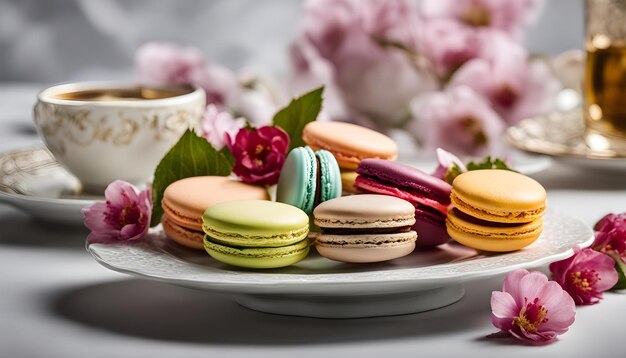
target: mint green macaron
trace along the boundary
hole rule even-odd
[[[319,203],[341,196],[342,186],[340,171],[336,159],[330,152],[323,150],[313,151],[309,146],[294,148],[287,157],[280,175],[277,187],[276,200],[299,208],[309,215]]]
[[[205,210],[203,217],[204,245],[207,252],[214,258],[222,262],[236,266],[252,268],[275,268],[290,265],[306,257],[309,249],[307,237],[309,230],[309,218],[302,210],[286,204],[261,200],[238,200],[216,204]]]
[[[332,199],[340,197],[342,193],[342,182],[340,170],[333,154],[325,150],[317,150],[315,155],[319,164],[319,198],[319,202],[315,203],[315,206],[322,202]]]

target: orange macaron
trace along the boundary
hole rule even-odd
[[[349,123],[333,121],[315,121],[309,123],[304,127],[302,136],[304,141],[314,150],[324,149],[332,153],[335,157],[341,169],[355,170],[362,159],[373,158],[392,160],[397,159],[398,148],[395,142],[390,138],[376,131],[357,125]]]
[[[170,184],[166,189],[161,203],[164,211],[161,221],[165,234],[174,241],[184,246],[204,251],[202,223],[202,215],[206,209],[216,204],[229,201],[250,199],[255,200],[270,200],[269,194],[264,187],[246,184],[228,177],[214,176],[201,176],[182,179]]]

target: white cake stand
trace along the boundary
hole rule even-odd
[[[463,285],[476,279],[502,274],[518,268],[531,268],[571,256],[573,245],[588,246],[593,242],[593,232],[586,224],[573,218],[549,212],[545,216],[545,228],[540,238],[530,246],[515,252],[503,254],[489,254],[475,251],[457,244],[447,244],[431,251],[417,251],[406,257],[378,264],[343,264],[320,257],[314,250],[305,260],[287,268],[271,270],[247,270],[225,265],[214,260],[203,252],[185,249],[171,242],[157,229],[141,241],[110,244],[90,244],[87,249],[99,263],[112,270],[166,283],[198,289],[231,293],[239,304],[254,310],[276,314],[328,318],[348,318],[398,315],[426,311],[452,304],[464,295]]]

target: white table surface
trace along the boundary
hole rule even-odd
[[[486,339],[485,336],[496,331],[490,322],[490,292],[501,288],[502,276],[467,284],[465,297],[456,304],[434,311],[402,316],[364,319],[330,320],[277,316],[255,312],[238,306],[228,295],[191,290],[129,277],[106,269],[95,262],[84,249],[85,229],[43,225],[9,206],[0,205],[0,357],[219,357],[223,356],[288,357],[384,357],[506,357],[528,356],[533,357],[597,357],[620,356],[624,351],[624,328],[626,324],[626,293],[608,293],[599,305],[577,307],[576,321],[557,343],[540,347],[525,346],[508,339]],[[584,172],[555,163],[551,168],[534,176],[548,189],[549,206],[555,210],[574,216],[591,225],[605,213],[626,211],[626,178],[615,174]],[[32,106],[39,86],[16,84],[0,84],[0,151],[40,145],[31,121]]]

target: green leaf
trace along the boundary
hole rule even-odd
[[[516,171],[511,168],[502,160],[498,158],[492,158],[491,156],[487,156],[483,161],[479,162],[469,162],[466,166],[469,172],[470,171],[484,169],[500,169],[512,171]]]
[[[151,220],[151,226],[157,225],[160,221],[163,211],[161,204],[162,197],[167,186],[175,181],[189,177],[210,175],[221,176],[226,176],[230,174],[232,169],[232,160],[226,157],[223,152],[218,151],[205,139],[196,135],[192,130],[187,130],[178,141],[162,159],[156,168],[152,185],[152,190],[153,208]]]
[[[451,184],[458,175],[462,174],[462,171],[460,167],[455,163],[453,163],[448,169],[445,175],[444,179],[447,183]]]
[[[302,132],[305,125],[310,122],[315,121],[321,109],[323,88],[322,86],[298,98],[293,99],[288,106],[282,109],[274,116],[273,123],[283,129],[289,135],[290,141],[290,145],[289,150],[301,146],[306,145],[302,139]]]
[[[626,269],[626,265],[622,263],[621,258],[617,255],[610,255],[615,261],[615,268],[618,274],[618,280],[616,284],[610,289],[613,290],[621,290],[626,289],[626,275],[625,273]]]

